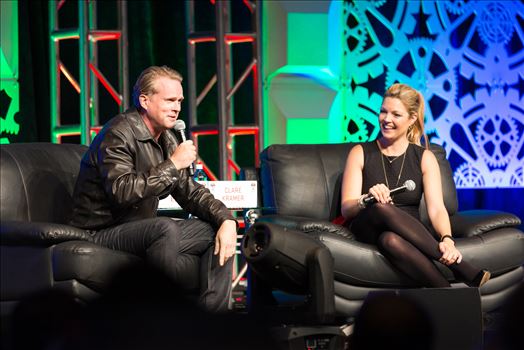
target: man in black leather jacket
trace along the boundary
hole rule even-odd
[[[194,263],[194,256],[201,257],[200,301],[208,310],[223,311],[227,308],[231,286],[232,258],[236,249],[236,221],[226,207],[203,186],[193,180],[186,169],[196,160],[196,148],[190,140],[179,144],[171,131],[178,117],[183,99],[182,78],[178,72],[166,66],[159,67],[153,66],[143,71],[134,86],[133,95],[134,107],[110,120],[99,133],[82,159],[80,171],[74,193],[75,202],[71,224],[91,231],[95,242],[112,249],[125,251],[144,257],[146,261],[161,269],[183,287],[187,264]],[[200,218],[180,221],[156,216],[159,198],[171,194],[185,210]]]

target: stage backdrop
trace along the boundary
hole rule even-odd
[[[524,126],[524,2],[518,1],[376,1],[263,1],[262,65],[265,123],[265,145],[276,143],[328,143],[374,140],[379,132],[378,112],[385,89],[395,82],[406,83],[422,91],[427,102],[426,115],[426,128],[432,142],[443,145],[447,152],[458,188],[523,188]]]

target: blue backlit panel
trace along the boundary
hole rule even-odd
[[[363,137],[373,138],[378,128],[376,114],[381,100],[371,97],[381,95],[386,87],[396,82],[406,83],[422,91],[426,99],[426,130],[432,141],[445,147],[452,165],[457,186],[461,188],[494,187],[524,187],[523,169],[524,93],[524,5],[517,1],[409,1],[391,2],[380,1],[368,2],[343,2],[342,13],[346,20],[345,37],[345,61],[348,90],[346,99],[353,102],[347,111],[348,117],[346,140],[359,140]]]

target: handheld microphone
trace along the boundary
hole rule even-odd
[[[179,135],[181,141],[184,142],[187,140],[185,131],[186,127],[185,122],[182,120],[177,120],[174,127],[175,132]],[[192,162],[189,166],[188,170],[190,175],[193,176],[194,174],[194,165]]]
[[[407,191],[413,191],[416,187],[416,183],[412,180],[406,180],[403,185],[394,189],[390,191],[390,195],[392,195],[400,193]],[[376,198],[371,195],[368,195],[363,201],[366,206],[370,204],[375,203],[377,202]]]

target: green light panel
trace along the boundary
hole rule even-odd
[[[7,1],[0,1],[0,143],[10,143],[10,138],[19,134],[20,129],[20,125],[16,122],[15,118],[19,111],[19,99],[18,64],[19,60],[18,55],[18,0],[9,0]]]

